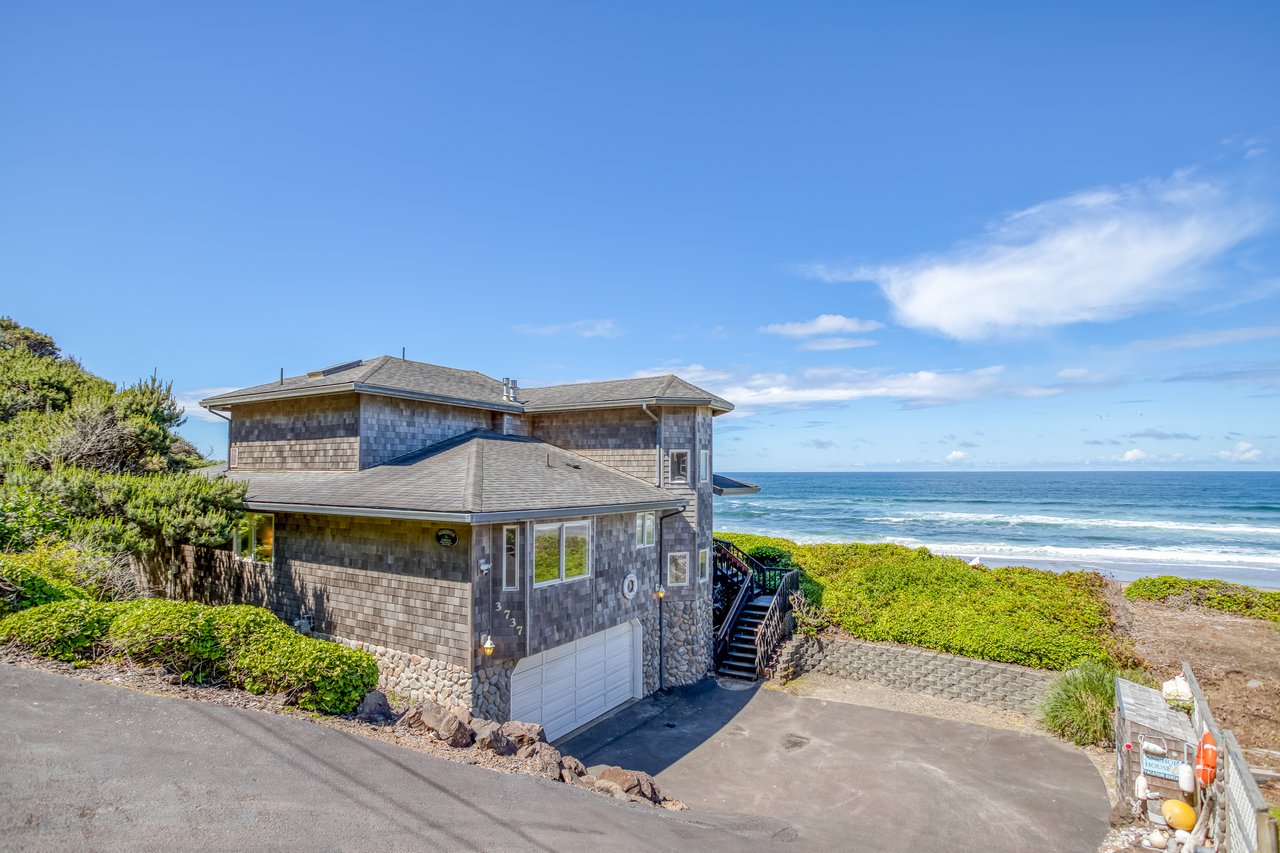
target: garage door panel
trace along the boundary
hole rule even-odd
[[[586,723],[631,698],[634,662],[633,631],[630,622],[521,660],[512,675],[511,713],[513,718],[542,724],[549,739],[554,739]]]

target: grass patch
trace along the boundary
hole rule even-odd
[[[1153,601],[1180,606],[1194,605],[1249,617],[1268,620],[1280,623],[1280,592],[1262,590],[1219,580],[1191,579],[1167,575],[1163,576],[1141,578],[1130,584],[1124,591],[1127,598]]]
[[[1089,745],[1108,746],[1114,742],[1115,680],[1117,676],[1151,687],[1156,686],[1146,673],[1138,670],[1117,671],[1097,661],[1085,660],[1066,672],[1050,686],[1040,710],[1040,719],[1045,728],[1052,733],[1081,746]]]
[[[802,545],[780,538],[718,533],[749,553],[754,549],[780,549],[802,572],[801,589],[834,625],[862,639],[898,642],[976,658],[1062,671],[1085,659],[1112,665],[1129,665],[1137,660],[1118,635],[1104,593],[1106,580],[1092,572],[1055,573],[1036,569],[971,567],[961,559],[935,555],[924,548],[912,549],[897,545],[856,543]]]

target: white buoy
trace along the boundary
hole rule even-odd
[[[1179,788],[1185,793],[1194,793],[1196,789],[1196,783],[1193,766],[1186,762],[1179,764],[1178,771],[1178,778]]]

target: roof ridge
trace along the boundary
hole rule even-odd
[[[362,382],[368,382],[387,364],[392,357],[387,355],[383,355],[372,360],[370,364],[374,365],[366,372],[361,375],[357,381]]]
[[[484,445],[483,440],[473,441],[468,461],[469,467],[466,490],[466,504],[472,512],[484,512],[483,489]]]

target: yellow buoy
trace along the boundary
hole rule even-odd
[[[1171,828],[1189,831],[1194,827],[1196,819],[1195,811],[1191,806],[1178,800],[1165,800],[1161,808],[1161,813]]]

